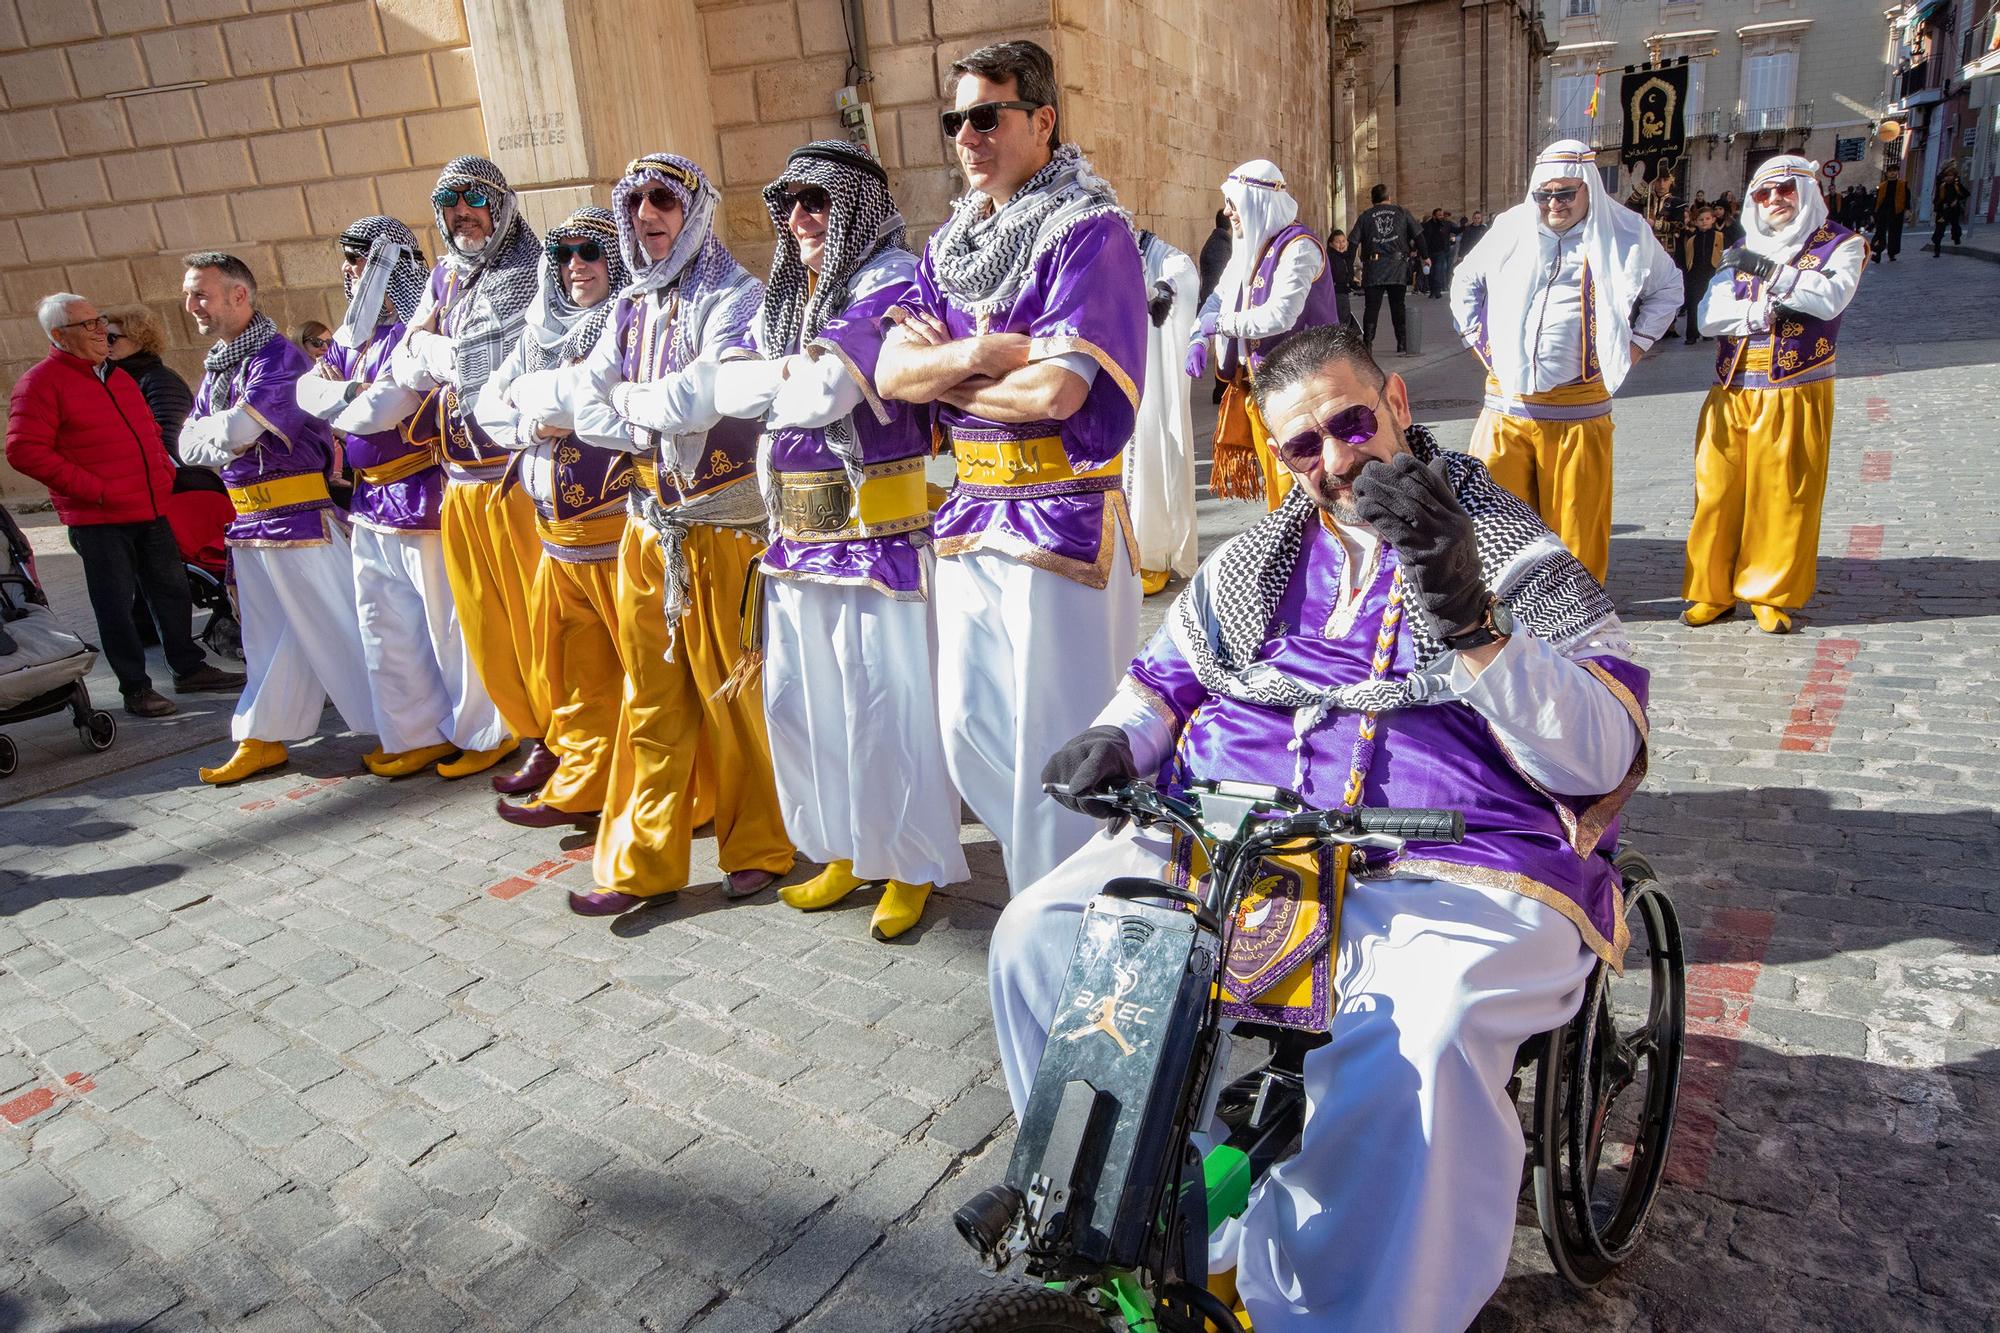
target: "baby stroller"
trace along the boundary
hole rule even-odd
[[[22,530],[4,507],[0,507],[0,545],[5,558],[0,564],[0,724],[30,720],[70,710],[85,746],[93,752],[107,750],[116,739],[117,725],[114,715],[93,707],[84,679],[96,661],[97,651],[58,623],[36,578],[32,550]],[[18,750],[12,739],[0,734],[0,776],[10,775],[18,765]]]
[[[183,560],[193,606],[210,614],[198,637],[210,652],[239,661],[243,659],[240,630],[229,585],[225,532],[236,513],[220,478],[211,470],[184,466],[177,470],[174,490],[167,503],[167,515]]]

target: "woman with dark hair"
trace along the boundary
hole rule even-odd
[[[316,363],[323,358],[331,343],[332,332],[328,326],[319,320],[307,320],[298,327],[293,336],[293,341]]]
[[[170,456],[180,466],[179,439],[182,427],[192,404],[192,392],[186,381],[163,361],[164,340],[162,331],[150,312],[141,306],[112,313],[108,318],[107,333],[110,344],[109,360],[137,380]]]

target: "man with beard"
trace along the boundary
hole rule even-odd
[[[348,515],[353,527],[354,593],[380,745],[363,759],[372,772],[388,778],[413,774],[457,752],[477,753],[498,747],[508,735],[472,664],[456,618],[439,529],[444,481],[434,451],[412,440],[406,424],[421,402],[417,394],[387,386],[357,408],[354,400],[387,375],[388,366],[423,293],[426,276],[415,236],[400,222],[382,215],[358,219],[339,237],[347,314],[314,369],[297,382],[298,406],[346,435],[346,458],[356,471]]]
[[[1039,788],[1040,764],[1108,696],[1136,640],[1140,585],[1121,480],[1121,454],[1134,429],[1146,344],[1147,298],[1135,236],[1110,187],[1057,132],[1058,87],[1051,56],[1032,41],[1012,41],[981,48],[952,65],[954,107],[940,117],[970,188],[928,243],[902,324],[886,339],[875,376],[883,398],[934,406],[935,422],[955,454],[957,482],[935,519],[941,723],[953,783],[1000,844],[1011,888],[1024,889],[1089,837],[1089,820],[1054,807]]]
[[[1233,780],[1291,788],[1322,809],[1417,805],[1463,811],[1468,833],[1462,844],[1408,843],[1402,851],[1300,856],[1259,909],[1241,914],[1220,977],[1227,1016],[1330,1033],[1303,1063],[1308,1112],[1297,1153],[1275,1167],[1210,1249],[1211,1272],[1233,1271],[1237,1295],[1259,1333],[1346,1329],[1455,1333],[1469,1324],[1505,1274],[1525,1144],[1508,1084],[1519,1043],[1570,1018],[1596,962],[1623,958],[1620,889],[1607,858],[1620,806],[1643,774],[1646,673],[1634,664],[1608,596],[1533,515],[1468,456],[1443,451],[1412,418],[1404,382],[1379,370],[1354,330],[1318,327],[1293,335],[1267,358],[1255,390],[1297,486],[1282,506],[1208,559],[1095,723],[1052,758],[1042,776],[1082,813],[1110,817],[1102,792],[1141,777],[1178,794],[1193,780]],[[989,976],[1001,1061],[1017,1114],[1033,1085],[1086,903],[1116,876],[1173,880],[1188,871],[1188,847],[1132,825],[1103,833],[1004,910],[990,943]],[[1346,875],[1338,928],[1281,975],[1261,970],[1303,913],[1329,902]]]
[[[1744,246],[1728,252],[1700,307],[1701,331],[1718,337],[1716,377],[1702,408],[1696,440],[1696,507],[1688,541],[1682,622],[1697,627],[1731,615],[1738,599],[1750,602],[1758,627],[1768,633],[1789,633],[1792,613],[1809,600],[1816,585],[1816,563],[1834,404],[1835,357],[1842,314],[1856,291],[1868,257],[1860,236],[1825,217],[1825,203],[1814,186],[1818,164],[1790,154],[1765,161],[1751,182]]]
[[[715,233],[721,197],[695,162],[658,152],[634,160],[612,194],[621,255],[634,280],[616,300],[606,329],[582,364],[524,376],[509,390],[524,431],[567,430],[587,443],[636,455],[628,521],[620,542],[615,593],[619,652],[626,679],[620,741],[613,754],[594,861],[595,889],[568,895],[572,912],[610,916],[679,891],[689,879],[698,747],[708,745],[715,764],[714,822],[726,896],[740,899],[765,889],[794,864],[775,789],[761,698],[740,686],[745,665],[740,612],[767,518],[756,479],[757,430],[751,423],[723,417],[715,405],[716,369],[723,350],[742,344],[762,294],[762,284],[736,264]]]
[[[913,293],[916,259],[904,245],[905,227],[880,165],[847,141],[820,141],[793,151],[782,176],[763,192],[779,240],[747,354],[725,361],[717,376],[717,405],[726,413],[762,424],[759,463],[776,536],[763,558],[763,696],[786,831],[801,852],[826,866],[818,876],[780,891],[785,902],[803,911],[828,908],[869,883],[883,885],[870,927],[877,939],[894,938],[917,924],[933,887],[970,877],[959,841],[960,808],[939,738],[929,600],[934,562],[928,548],[929,511],[923,461],[931,445],[927,411],[881,398],[872,380],[890,309]]]
[[[1225,387],[1215,431],[1209,489],[1217,497],[1263,501],[1275,509],[1291,485],[1289,473],[1275,462],[1267,434],[1251,400],[1251,385],[1267,349],[1297,328],[1340,322],[1334,275],[1318,235],[1297,221],[1298,206],[1276,164],[1259,158],[1238,166],[1220,186],[1235,235],[1230,263],[1200,323],[1200,337],[1185,366],[1197,378],[1211,361]]]
[[[204,358],[204,374],[180,438],[185,463],[219,470],[237,514],[227,531],[248,679],[231,720],[235,751],[223,765],[200,769],[200,778],[211,784],[233,783],[286,762],[286,744],[316,734],[329,694],[350,731],[374,732],[375,723],[354,599],[354,575],[348,537],[326,487],[332,439],[327,426],[298,407],[296,385],[313,363],[256,308],[256,280],[242,260],[221,252],[201,252],[184,259],[184,306],[203,336],[217,339]]]
[[[469,155],[446,164],[431,198],[444,247],[422,304],[393,358],[385,393],[397,386],[431,396],[421,411],[413,438],[436,445],[448,480],[440,511],[445,561],[463,633],[478,675],[512,733],[495,746],[438,763],[441,776],[461,778],[490,768],[526,740],[527,756],[518,771],[494,779],[495,787],[508,792],[534,791],[555,771],[556,757],[543,745],[549,710],[544,673],[535,657],[528,589],[539,555],[532,506],[524,494],[500,487],[509,459],[472,417],[483,383],[521,337],[526,310],[536,291],[539,242],[518,212],[519,199],[495,164]]]
[[[1679,272],[1645,220],[1607,195],[1591,148],[1577,140],[1551,144],[1535,161],[1526,201],[1502,213],[1453,279],[1452,315],[1458,332],[1488,371],[1485,403],[1468,448],[1503,486],[1527,502],[1600,582],[1608,572],[1612,495],[1612,399],[1631,368],[1671,326],[1681,299]]]
[[[514,456],[503,488],[518,486],[532,499],[542,553],[529,590],[537,661],[542,665],[551,705],[547,745],[560,761],[554,775],[523,803],[497,798],[499,817],[526,827],[588,827],[604,805],[613,750],[618,738],[624,675],[617,648],[616,574],[634,468],[631,454],[589,443],[568,430],[523,420],[512,390],[526,376],[579,364],[594,348],[613,310],[612,298],[629,282],[614,218],[608,209],[586,206],[552,228],[545,239],[538,296],[528,310],[525,334],[483,387],[474,416],[489,438]]]

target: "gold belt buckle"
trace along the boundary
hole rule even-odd
[[[801,483],[785,480],[780,491],[780,514],[782,526],[801,533],[821,534],[839,532],[848,527],[852,510],[852,495],[846,480]]]

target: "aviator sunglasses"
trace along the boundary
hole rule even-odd
[[[830,207],[831,200],[827,190],[818,186],[804,186],[799,189],[780,193],[777,200],[781,217],[788,217],[796,206],[811,216],[823,216]]]
[[[1532,191],[1530,197],[1539,207],[1554,204],[1567,204],[1576,196],[1581,187],[1570,187],[1563,189]]]
[[[1329,437],[1351,447],[1367,443],[1378,433],[1378,417],[1371,407],[1364,405],[1352,405],[1323,420],[1317,421],[1312,427],[1282,441],[1274,441],[1273,447],[1284,462],[1296,469],[1303,470],[1322,458],[1323,441]]]
[[[1775,196],[1790,199],[1797,197],[1797,184],[1789,179],[1782,179],[1752,191],[1750,196],[1754,202],[1761,204],[1769,203]]]
[[[445,187],[438,190],[431,196],[433,204],[440,209],[451,207],[462,201],[467,206],[473,208],[487,208],[490,203],[490,197],[483,189],[476,187],[469,187],[463,190],[453,190]]]
[[[597,263],[605,257],[605,251],[598,241],[584,241],[573,245],[569,244],[552,243],[549,252],[556,267],[560,268],[568,264],[573,257],[587,263]]]
[[[679,198],[669,189],[663,186],[655,186],[641,193],[634,193],[627,202],[628,210],[636,212],[641,203],[648,203],[663,214],[681,206]]]
[[[944,137],[955,138],[962,127],[969,123],[976,133],[984,135],[993,133],[998,127],[1000,112],[1009,108],[1032,112],[1043,104],[1017,100],[983,102],[967,109],[946,111],[940,114],[940,122]]]

